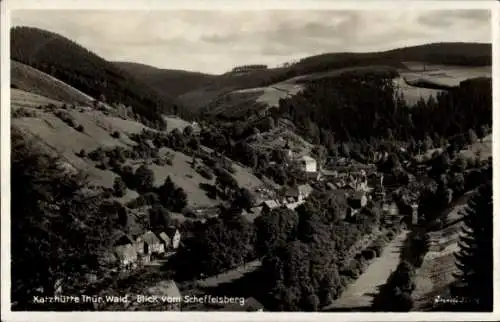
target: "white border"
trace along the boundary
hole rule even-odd
[[[300,10],[320,10],[324,9],[337,10],[347,9],[352,10],[401,9],[403,1],[366,1],[292,0],[191,0],[187,1],[159,0],[5,0],[0,2],[1,8],[1,23],[0,27],[1,37],[1,145],[1,212],[2,228],[1,241],[2,249],[1,264],[1,305],[2,321],[85,321],[89,320],[100,321],[136,321],[140,320],[151,321],[183,321],[187,319],[191,321],[206,321],[210,320],[227,321],[309,321],[318,320],[329,321],[336,319],[343,321],[489,321],[500,320],[499,277],[497,271],[500,266],[499,256],[494,257],[495,273],[495,310],[493,314],[442,313],[272,313],[265,312],[259,313],[181,312],[29,312],[10,312],[10,135],[10,62],[9,58],[10,46],[9,28],[10,24],[10,11],[18,9],[57,9],[148,10],[152,9],[159,10],[189,9],[206,10],[262,10],[277,9]],[[404,1],[404,9],[450,10],[455,9],[492,9],[493,72],[493,138],[496,138],[499,119],[498,107],[500,95],[499,73],[500,51],[498,38],[500,30],[500,4],[495,1]],[[499,234],[500,219],[494,219],[494,235]],[[494,156],[500,154],[500,145],[493,139]],[[493,175],[494,187],[498,186],[498,172],[494,171]],[[500,254],[500,243],[494,243],[494,254]],[[499,189],[494,189],[494,200],[498,200],[500,193]],[[498,206],[495,201],[494,212],[498,212]]]

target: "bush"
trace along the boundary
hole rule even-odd
[[[127,187],[125,183],[121,177],[116,177],[114,181],[113,190],[114,188],[114,195],[117,197],[122,197],[126,194],[127,190]]]
[[[375,250],[371,249],[367,249],[362,252],[364,258],[369,261],[377,257]]]
[[[79,124],[75,129],[80,132],[84,132],[84,128],[83,125]]]
[[[144,194],[129,202],[128,205],[129,208],[137,208],[145,206],[151,206],[160,203],[160,199],[158,195],[153,192],[149,192]]]
[[[36,117],[37,115],[35,111],[31,111],[27,109],[23,108],[17,108],[12,111],[11,116],[12,118],[31,117]]]
[[[203,177],[208,180],[212,180],[213,178],[213,174],[209,168],[201,166],[196,169],[199,174]]]
[[[86,157],[86,153],[84,149],[79,150],[81,151],[75,153],[76,155],[77,156],[81,158],[85,158]]]
[[[119,139],[121,136],[120,132],[116,131],[112,132],[111,136],[114,138]]]

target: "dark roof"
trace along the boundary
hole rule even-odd
[[[165,232],[169,238],[173,238],[173,237],[178,230],[176,227],[172,226],[170,227],[168,227],[165,231]]]
[[[112,233],[111,241],[112,239],[112,246],[117,246],[129,244],[133,244],[134,242],[133,238],[123,232],[124,231],[117,230]]]

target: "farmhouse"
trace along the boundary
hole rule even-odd
[[[171,244],[170,238],[168,236],[165,232],[162,232],[158,234],[158,238],[160,239],[164,246],[165,250],[169,248]]]
[[[161,254],[165,252],[165,248],[164,245],[160,239],[151,231],[147,231],[142,237],[142,239],[144,243],[144,254],[149,257],[149,261],[151,259],[151,255],[154,254]]]
[[[265,213],[270,211],[274,209],[279,207],[280,205],[277,201],[273,200],[267,200],[263,202],[262,207],[262,213]]]
[[[302,156],[299,160],[299,164],[302,170],[308,173],[318,172],[317,171],[317,161],[313,158],[309,156],[305,155],[307,156]]]
[[[128,235],[117,229],[113,234],[111,240],[112,242],[113,254],[118,262],[119,266],[124,269],[130,269],[134,267],[137,261],[138,256],[137,251],[134,240]]]
[[[135,268],[137,263],[138,257],[137,251],[133,244],[128,244],[126,245],[121,245],[116,247],[115,249],[115,253],[120,265],[123,269],[127,270]]]

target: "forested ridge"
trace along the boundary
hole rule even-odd
[[[154,127],[160,128],[164,127],[164,122],[161,116],[162,113],[174,114],[180,110],[170,98],[158,93],[147,85],[139,81],[129,74],[112,63],[105,60],[85,48],[70,40],[57,34],[37,28],[27,27],[16,27],[11,30],[11,58],[47,73],[63,81],[88,95],[111,104],[116,103],[121,103],[132,106],[133,110],[138,116],[139,120]]]

